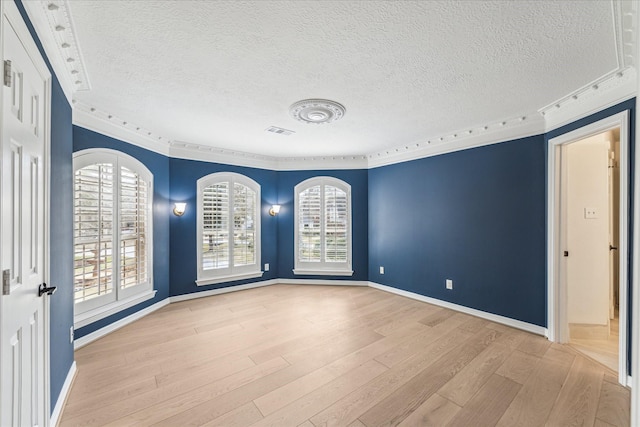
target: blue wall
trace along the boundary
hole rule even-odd
[[[16,0],[15,3],[52,75],[51,103],[51,152],[50,211],[50,285],[57,286],[58,290],[54,296],[50,298],[50,388],[52,407],[58,399],[65,380],[74,360],[73,346],[69,341],[69,329],[73,324],[73,223],[72,182],[73,177],[71,156],[72,150],[72,111],[55,74],[33,27],[20,0]]]
[[[73,152],[91,148],[107,148],[119,151],[132,156],[144,164],[153,175],[154,194],[153,211],[153,268],[154,288],[157,292],[154,298],[141,303],[135,306],[76,330],[76,338],[79,338],[138,311],[143,308],[163,300],[169,297],[169,271],[170,249],[169,217],[171,210],[169,200],[170,189],[169,178],[169,161],[168,157],[77,126],[73,126]]]
[[[345,280],[368,281],[368,217],[368,175],[367,170],[324,170],[322,171],[288,171],[278,172],[278,203],[282,206],[278,218],[278,234],[279,256],[278,272],[280,278],[299,279]],[[293,271],[294,267],[294,189],[296,185],[305,180],[316,176],[331,176],[342,180],[351,185],[352,225],[352,262],[353,276],[306,276],[294,275]]]
[[[523,139],[371,169],[369,175],[369,280],[404,290],[542,326],[546,324],[545,241],[546,197],[545,192],[546,161],[544,137],[540,135]],[[445,290],[445,279],[453,279],[454,290]],[[379,274],[379,266],[385,266],[385,275]]]
[[[277,234],[277,218],[272,217],[267,213],[272,204],[276,203],[277,195],[277,172],[268,170],[199,161],[170,158],[171,186],[171,202],[187,202],[185,214],[181,218],[171,214],[170,229],[172,244],[170,252],[171,265],[170,278],[172,296],[185,294],[271,279],[278,277],[277,264],[278,251]],[[198,286],[194,283],[197,277],[196,231],[197,179],[215,172],[232,172],[244,175],[257,182],[261,187],[261,262],[263,267],[265,262],[270,264],[270,270],[260,278],[203,286]]]

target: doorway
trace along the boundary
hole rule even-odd
[[[628,156],[627,113],[625,112],[561,136],[549,141],[548,283],[549,307],[548,327],[550,340],[567,344],[618,373],[619,382],[624,385],[628,384],[626,316],[628,242]]]
[[[561,150],[562,164],[560,193],[561,199],[561,222],[563,255],[567,300],[568,343],[574,348],[616,372],[618,371],[619,323],[619,269],[617,252],[619,243],[619,127],[583,139],[562,145]]]

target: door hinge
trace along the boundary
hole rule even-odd
[[[12,60],[5,60],[4,63],[4,85],[8,87],[11,87],[12,82],[11,81],[12,77],[11,72],[12,74],[11,68],[12,70],[11,61]]]
[[[10,269],[7,269],[2,271],[2,294],[5,295],[9,295],[11,290],[10,283],[10,278],[11,274],[10,273]]]

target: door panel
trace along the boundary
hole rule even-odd
[[[44,171],[46,144],[44,122],[48,75],[42,75],[42,57],[32,58],[25,48],[24,34],[28,35],[15,6],[6,4],[2,14],[2,44],[3,60],[11,60],[11,85],[2,85],[1,153],[2,184],[0,188],[2,204],[0,265],[2,270],[10,270],[10,293],[0,296],[0,426],[42,426],[46,424],[45,354],[45,298],[39,297],[38,289],[45,279],[45,176]]]

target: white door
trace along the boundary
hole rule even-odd
[[[45,281],[47,264],[45,246],[45,186],[46,120],[49,100],[48,87],[49,76],[43,73],[42,58],[29,53],[25,47],[34,45],[13,3],[3,1],[2,14],[2,35],[3,65],[5,60],[11,61],[11,68],[4,67],[10,76],[10,82],[6,77],[2,79],[1,150],[1,240],[0,263],[3,273],[9,275],[3,282],[3,290],[0,302],[0,381],[0,426],[42,426],[47,424],[46,407],[45,357],[47,353],[45,345],[45,297],[39,297],[39,286]]]

